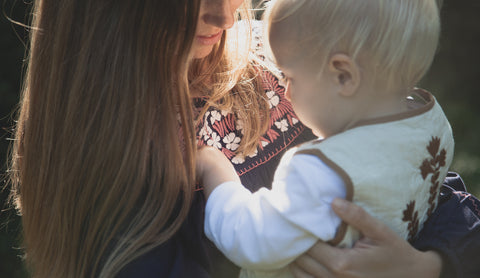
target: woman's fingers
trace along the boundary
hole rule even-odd
[[[313,276],[302,270],[302,268],[296,265],[295,261],[294,263],[290,264],[289,267],[290,271],[295,278],[315,278],[315,276]]]
[[[326,270],[331,269],[332,262],[336,262],[344,258],[344,249],[337,248],[330,245],[322,241],[318,241],[313,247],[308,250],[306,254],[310,260],[306,259],[302,262],[302,266],[310,267],[307,269],[312,269],[312,273],[317,273],[316,270],[319,269],[324,269]]]
[[[412,277],[438,277],[441,269],[441,257],[434,252],[421,252],[416,250],[387,226],[374,218],[359,206],[345,200],[335,199],[332,204],[333,209],[341,219],[361,232],[364,236],[351,248],[337,248],[320,241],[315,244],[308,252],[297,259],[292,267],[296,278],[313,277],[357,278]]]
[[[373,217],[369,214],[361,207],[351,202],[346,201],[342,199],[337,198],[332,201],[332,207],[334,211],[341,219],[361,232],[361,234],[369,240],[377,240],[382,241],[391,239],[393,234],[394,238],[395,236],[391,230],[383,223]]]
[[[289,266],[290,270],[295,278],[334,278],[331,272],[321,264],[306,253],[298,258]]]

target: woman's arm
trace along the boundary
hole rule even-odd
[[[224,154],[217,149],[212,147],[203,147],[197,151],[196,160],[196,175],[197,179],[204,187],[204,193],[206,198],[208,198],[214,189],[224,182],[233,182],[240,183],[240,179],[230,161],[226,158]]]

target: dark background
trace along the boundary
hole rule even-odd
[[[480,0],[445,0],[442,12],[442,33],[438,53],[428,74],[421,82],[420,86],[434,93],[442,106],[450,121],[453,128],[456,143],[455,152],[455,158],[451,169],[460,173],[467,185],[469,191],[480,197],[480,90],[477,83],[480,78]],[[0,185],[2,189],[0,193],[0,277],[17,278],[26,276],[25,271],[21,263],[19,245],[20,236],[19,219],[14,210],[5,202],[9,191],[8,185],[4,178],[6,169],[5,161],[11,136],[10,131],[13,124],[12,113],[17,105],[23,69],[23,59],[25,51],[26,33],[26,28],[12,23],[7,18],[26,24],[31,4],[15,0],[2,0],[2,13],[0,20],[0,172]]]

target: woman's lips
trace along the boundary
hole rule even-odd
[[[215,34],[207,36],[197,36],[197,40],[202,44],[207,45],[212,45],[217,43],[220,39],[223,33],[223,30]]]

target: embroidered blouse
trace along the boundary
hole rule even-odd
[[[265,135],[260,138],[259,146],[256,152],[249,155],[245,155],[241,153],[235,153],[242,139],[243,127],[242,122],[237,120],[234,113],[227,111],[221,111],[212,107],[204,115],[203,120],[199,122],[197,137],[199,146],[211,146],[221,150],[224,155],[230,159],[242,181],[246,188],[253,192],[262,187],[270,188],[274,172],[283,153],[290,147],[315,138],[310,129],[301,124],[293,111],[291,104],[285,97],[285,88],[277,77],[270,72],[263,71],[262,79],[263,81],[263,88],[267,97],[270,108],[270,122],[269,127]],[[199,98],[194,98],[194,104],[199,111],[205,104],[205,99]]]

